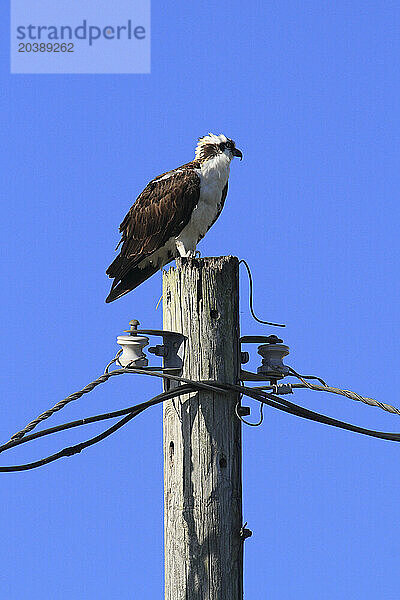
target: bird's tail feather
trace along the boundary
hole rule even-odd
[[[131,291],[150,277],[159,270],[159,267],[149,264],[143,268],[136,267],[130,270],[121,280],[115,279],[112,285],[110,292],[105,301],[106,303],[110,303]]]

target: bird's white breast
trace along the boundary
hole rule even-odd
[[[197,243],[206,233],[216,218],[221,208],[221,202],[222,192],[228,180],[229,174],[230,160],[225,154],[221,154],[216,157],[209,160],[202,164],[200,169],[195,170],[200,180],[200,192],[198,204],[193,211],[190,221],[176,238],[176,244],[179,251],[182,255],[182,247],[186,252],[195,250]]]

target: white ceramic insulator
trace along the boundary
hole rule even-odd
[[[149,338],[142,336],[122,335],[117,337],[117,343],[121,346],[123,351],[118,361],[124,368],[130,364],[138,369],[148,365],[148,361],[142,349],[149,344]]]
[[[272,372],[275,371],[279,372],[287,369],[283,363],[283,358],[289,354],[289,347],[285,345],[281,344],[264,344],[258,347],[258,352],[263,358],[262,362],[263,366],[258,369],[259,372],[264,373],[270,371]]]

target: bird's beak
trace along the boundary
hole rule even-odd
[[[241,151],[239,149],[235,148],[233,150],[233,156],[238,157],[240,157],[240,160],[242,160],[243,156]]]

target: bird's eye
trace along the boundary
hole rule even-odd
[[[228,142],[227,141],[226,146],[228,149],[232,149],[233,148],[233,144],[232,142]]]

